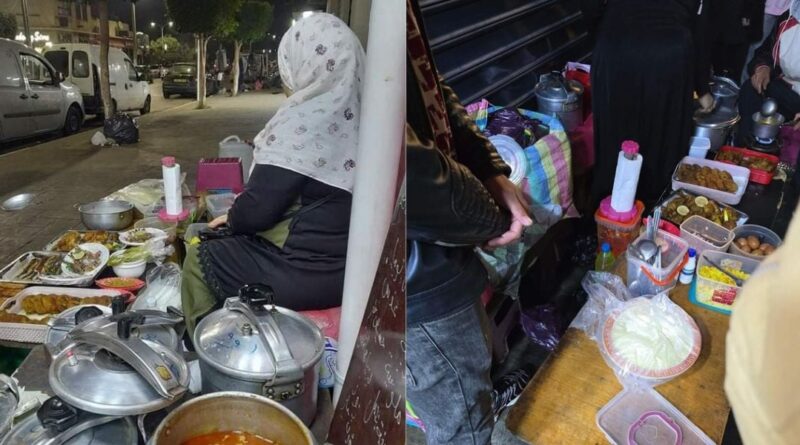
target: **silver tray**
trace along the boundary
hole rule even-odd
[[[86,287],[91,286],[94,282],[96,277],[106,269],[106,265],[98,268],[96,274],[79,277],[72,280],[57,281],[49,281],[43,278],[37,273],[35,277],[29,278],[19,278],[18,275],[20,273],[32,256],[44,257],[53,256],[65,256],[66,254],[58,252],[39,251],[25,252],[12,262],[0,270],[0,282],[4,282],[26,284],[33,284],[55,286]]]

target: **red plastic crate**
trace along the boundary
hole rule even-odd
[[[717,153],[716,157],[725,152],[733,152],[740,153],[744,157],[750,158],[765,159],[777,166],[780,161],[778,157],[773,155],[762,153],[744,148],[728,146],[723,146]],[[760,184],[767,185],[772,181],[775,171],[769,172],[765,170],[746,167],[751,171],[749,181]],[[735,163],[728,161],[720,161],[728,164],[737,165]]]
[[[243,176],[240,158],[201,158],[198,164],[196,189],[199,194],[199,192],[228,190],[237,194],[243,192]]]

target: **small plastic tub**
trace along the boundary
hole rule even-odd
[[[680,227],[681,237],[689,243],[689,247],[694,248],[699,256],[706,250],[710,250],[726,252],[733,240],[733,232],[705,218],[698,215],[692,215],[682,223]]]
[[[689,157],[704,159],[706,158],[707,154],[710,149],[711,145],[710,139],[705,137],[692,137],[690,141]]]
[[[658,238],[658,244],[662,246],[662,268],[657,268],[653,265],[643,261],[632,254],[630,250],[626,250],[627,270],[627,284],[632,296],[654,295],[668,291],[676,285],[680,271],[687,260],[686,256],[689,246],[686,240],[659,229]],[[638,242],[644,235],[633,241]]]
[[[719,202],[732,205],[736,205],[740,202],[748,183],[751,171],[746,168],[711,160],[694,158],[688,156],[683,158],[676,167],[672,177],[672,186],[673,190],[678,190],[683,189],[691,192],[695,194],[702,195]],[[682,164],[703,166],[726,171],[732,176],[733,181],[737,186],[736,192],[726,192],[693,184],[682,182],[676,179],[678,170]]]
[[[760,262],[749,258],[724,252],[706,250],[699,258],[693,302],[701,306],[720,312],[728,314],[741,288],[732,283],[727,283],[704,276],[704,268],[717,269],[710,263],[713,262],[724,268],[730,268],[742,271],[750,276],[757,268]],[[723,273],[717,270],[717,274]]]
[[[148,217],[135,222],[134,224],[134,228],[154,228],[162,230],[167,233],[168,237],[167,242],[171,243],[175,241],[177,234],[177,222],[167,222],[163,221],[158,217]]]
[[[746,224],[733,229],[734,241],[730,245],[728,251],[731,253],[753,259],[759,262],[766,258],[766,255],[758,255],[746,252],[739,247],[735,241],[740,238],[746,238],[751,235],[757,236],[760,243],[767,243],[776,248],[782,244],[782,240],[776,233],[765,227],[752,224]]]
[[[644,204],[640,201],[635,201],[636,213],[633,218],[627,223],[615,221],[602,216],[599,209],[595,213],[595,220],[597,224],[598,247],[604,242],[608,242],[612,249],[612,252],[615,258],[624,253],[631,242],[638,237],[641,224],[642,215],[645,209]]]
[[[222,193],[220,194],[210,194],[205,197],[206,201],[207,209],[212,219],[225,215],[232,206],[235,200],[237,195],[233,193]]]

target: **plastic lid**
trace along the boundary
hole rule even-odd
[[[630,140],[625,140],[627,141],[623,141],[621,147],[622,151],[626,154],[637,154],[639,151],[639,145],[637,142]]]
[[[163,156],[161,161],[163,166],[170,167],[171,167],[175,166],[176,162],[175,157],[171,156],[165,156],[164,158]]]
[[[627,212],[617,212],[611,205],[611,196],[608,196],[601,201],[598,211],[600,217],[610,221],[625,224],[635,223],[640,217],[644,210],[644,204],[637,200],[631,210]]]
[[[601,247],[601,251],[604,253],[607,253],[611,251],[611,247],[609,243],[607,242],[603,242]]]
[[[696,255],[696,250],[693,248],[689,248],[688,250],[688,254],[689,258],[695,257]]]

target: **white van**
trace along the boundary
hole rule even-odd
[[[79,131],[84,119],[82,99],[79,89],[64,79],[57,70],[34,50],[18,42],[0,38],[0,143],[39,134],[60,131],[69,134]]]
[[[99,71],[100,49],[99,45],[70,43],[68,44],[55,44],[45,51],[44,55],[56,69],[64,73],[65,77],[80,88],[87,114],[102,114],[102,103],[99,84]],[[148,82],[139,76],[129,57],[120,48],[109,48],[109,72],[111,95],[115,111],[140,111],[142,115],[150,112],[151,98]]]

